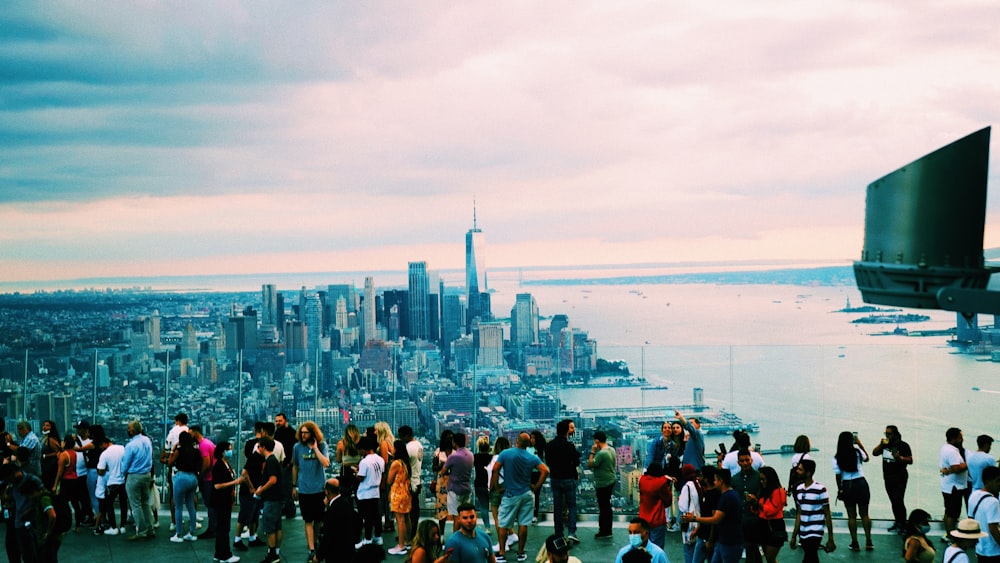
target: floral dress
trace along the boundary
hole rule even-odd
[[[409,514],[411,505],[410,479],[405,466],[401,460],[397,459],[392,462],[393,465],[397,465],[399,468],[394,482],[390,484],[390,493],[389,497],[390,509],[393,513],[398,513]]]
[[[435,508],[435,513],[438,520],[446,519],[448,517],[447,490],[449,479],[448,475],[437,474],[436,479]],[[434,453],[434,460],[433,467],[437,470],[444,466],[447,460],[448,453],[437,449]]]

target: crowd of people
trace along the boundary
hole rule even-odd
[[[466,433],[444,430],[430,458],[433,476],[428,485],[435,500],[435,518],[420,520],[424,448],[408,425],[393,429],[382,421],[363,431],[349,423],[335,446],[330,446],[319,426],[310,420],[293,427],[283,413],[254,425],[254,437],[243,444],[243,466],[233,464],[233,443],[212,440],[182,412],[177,414],[161,449],[154,446],[137,419],[128,423],[126,443],[116,445],[101,426],[82,421],[61,438],[54,422],[43,421],[40,438],[25,420],[17,424],[17,440],[0,427],[0,476],[7,529],[6,548],[9,561],[57,561],[63,533],[92,527],[94,535],[123,536],[124,541],[147,541],[157,536],[160,495],[153,477],[157,452],[166,478],[172,543],[214,539],[214,561],[234,563],[254,547],[264,551],[262,563],[280,562],[284,519],[300,514],[310,562],[382,561],[388,555],[405,557],[405,563],[528,561],[526,547],[532,524],[538,523],[539,498],[544,482],[551,484],[554,529],[533,561],[579,561],[568,554],[579,543],[577,493],[584,467],[589,468],[599,511],[595,542],[612,538],[612,494],[620,479],[617,455],[605,430],[595,429],[586,459],[575,444],[575,421],[560,420],[550,441],[539,431],[521,433],[514,439],[481,437],[472,444]],[[831,461],[836,492],[814,479],[817,467],[808,436],[798,436],[784,485],[778,468],[766,465],[745,432],[734,432],[732,448],[719,447],[714,462],[707,460],[700,422],[676,412],[647,447],[643,474],[638,482],[639,511],[629,523],[629,543],[620,549],[616,562],[643,561],[666,563],[665,543],[676,532],[685,563],[776,562],[783,547],[801,551],[804,562],[819,562],[819,553],[836,550],[830,506],[833,494],[845,506],[851,551],[874,550],[869,506],[872,493],[863,468],[872,458],[880,458],[885,491],[894,512],[891,531],[902,536],[901,558],[909,562],[935,561],[935,542],[928,538],[932,516],[926,509],[906,510],[905,493],[913,453],[896,426],[889,426],[870,454],[856,433],[841,432]],[[939,457],[946,562],[962,563],[973,546],[979,561],[1000,561],[1000,469],[990,453],[993,437],[979,435],[976,451],[966,450],[961,429],[949,428]],[[382,535],[395,532],[395,542],[385,547]],[[198,517],[197,503],[204,505],[207,522]]]

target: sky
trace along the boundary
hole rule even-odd
[[[437,269],[464,267],[464,236],[475,218],[487,237],[486,267],[762,260],[855,260],[863,246],[865,189],[870,182],[939,147],[998,121],[1000,114],[1000,3],[990,1],[830,2],[378,2],[15,2],[0,13],[0,279],[22,281],[146,275],[397,270],[418,259]],[[986,247],[1000,245],[998,204],[991,197],[987,210]],[[990,192],[996,189],[996,166],[991,166]]]

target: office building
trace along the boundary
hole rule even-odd
[[[366,276],[365,280],[363,301],[362,306],[362,323],[363,344],[373,340],[377,340],[378,336],[376,328],[376,316],[377,308],[374,281],[372,276]]]
[[[473,320],[477,318],[485,318],[481,295],[488,290],[486,279],[486,274],[484,254],[485,250],[485,234],[477,227],[476,211],[474,205],[474,215],[473,226],[466,234],[466,246],[465,250],[466,266],[466,289],[468,306],[466,324],[466,330],[471,331]]]
[[[420,262],[410,262],[408,266],[408,295],[409,333],[402,334],[413,340],[430,340],[430,301],[429,278],[426,261]]]

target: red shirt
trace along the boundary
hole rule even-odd
[[[666,524],[665,509],[672,504],[672,493],[670,484],[666,476],[654,477],[645,474],[640,477],[639,484],[640,499],[639,510],[639,516],[648,522],[651,527],[658,527]]]

